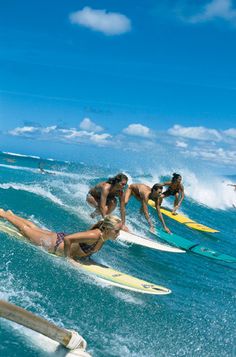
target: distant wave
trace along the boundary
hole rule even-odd
[[[11,188],[11,189],[24,191],[32,193],[42,197],[48,199],[56,204],[63,206],[64,206],[63,202],[57,197],[50,192],[41,187],[37,185],[27,185],[15,183],[3,183],[5,184],[0,184],[0,188],[6,190]]]
[[[38,173],[39,171],[39,169],[32,168],[20,166],[16,166],[4,164],[0,164],[0,167],[2,167],[15,170],[20,170],[30,172]]]
[[[39,156],[27,155],[15,153],[9,152],[1,152],[4,154],[13,156],[22,157],[29,158],[40,159],[40,158]]]
[[[38,174],[42,174],[41,173],[38,168],[32,168],[15,165],[0,164],[0,167],[2,167],[15,170],[20,170],[34,173]],[[69,177],[75,179],[81,178],[81,175],[70,173],[69,173],[62,171],[51,170],[45,169],[46,173],[53,174],[58,176]]]

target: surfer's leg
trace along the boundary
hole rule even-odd
[[[109,201],[106,207],[106,215],[111,214],[109,213],[113,212],[117,205],[117,201],[115,197],[114,199],[109,200]]]
[[[95,218],[96,216],[100,214],[99,205],[99,204],[95,199],[90,193],[88,193],[86,199],[87,203],[91,206],[96,208],[95,211],[90,214],[91,218]]]
[[[177,193],[179,192],[175,193],[174,208],[177,206],[178,206],[179,200],[179,193]]]
[[[37,245],[44,245],[45,247],[44,241],[48,239],[46,238],[51,238],[56,237],[56,233],[44,230],[36,229],[28,226],[20,217],[16,216],[9,212],[4,211],[4,213],[0,211],[0,216],[4,218],[8,221],[19,230],[22,235],[28,239],[33,243]]]
[[[91,219],[92,218],[96,218],[95,217],[101,214],[100,210],[97,208],[96,207],[95,211],[90,214]]]
[[[96,208],[98,207],[98,203],[93,196],[89,193],[88,192],[86,199],[87,203],[88,203],[92,206]]]
[[[178,192],[176,193],[175,194],[174,206],[172,212],[173,215],[177,215],[176,210],[178,209],[179,197],[179,193]]]
[[[15,216],[17,218],[27,225],[31,228],[37,229],[39,230],[41,229],[32,222],[19,216],[18,216],[15,214],[10,210],[8,210],[7,213],[8,213]]]

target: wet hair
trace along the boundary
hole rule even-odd
[[[92,230],[97,228],[103,231],[103,230],[108,229],[115,229],[115,226],[120,223],[121,223],[121,219],[119,217],[112,215],[108,215],[102,220],[101,220],[91,227]]]
[[[181,175],[176,173],[173,173],[172,178],[172,182],[174,182],[179,178],[181,178]]]
[[[114,185],[121,182],[124,178],[127,182],[128,181],[128,177],[124,174],[122,173],[120,173],[115,176],[110,178],[105,182],[113,185]]]
[[[163,186],[161,184],[157,183],[156,184],[155,183],[151,189],[151,194],[155,191],[157,191],[159,189],[163,189]]]

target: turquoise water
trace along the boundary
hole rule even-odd
[[[14,303],[44,317],[60,326],[77,330],[88,341],[88,351],[95,357],[114,356],[168,356],[235,356],[236,352],[235,346],[236,336],[235,272],[236,266],[217,262],[191,254],[175,254],[156,251],[117,242],[108,242],[94,258],[98,261],[124,272],[171,289],[173,294],[164,296],[150,296],[110,287],[91,277],[67,265],[63,259],[58,259],[27,243],[11,238],[1,232],[0,291],[0,298]],[[86,229],[95,222],[88,216],[92,209],[84,202],[89,187],[99,181],[117,173],[116,168],[90,167],[82,163],[77,164],[45,160],[42,165],[50,174],[41,174],[38,169],[39,159],[5,154],[0,154],[0,197],[1,207],[12,210],[16,213],[50,230],[71,232]],[[201,176],[186,168],[182,171],[187,196],[181,208],[181,212],[202,223],[220,230],[215,236],[191,230],[173,221],[165,219],[172,231],[191,240],[198,241],[206,246],[231,255],[236,256],[236,210],[232,206],[236,201],[236,192],[226,184],[236,182],[236,177],[215,178],[203,181]],[[5,357],[24,356],[65,356],[65,349],[55,351],[55,347],[49,340],[3,319],[0,325],[1,342],[0,355]],[[127,223],[130,229],[137,233],[149,235],[146,222],[139,214],[139,204],[132,198],[127,208]],[[144,182],[151,185],[156,182],[167,178],[166,173],[148,172],[144,175],[126,170],[130,182]],[[154,211],[150,211],[159,228]]]

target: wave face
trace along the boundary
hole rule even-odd
[[[170,288],[174,292],[167,296],[148,296],[109,286],[69,266],[63,259],[55,258],[29,243],[11,238],[0,232],[1,241],[0,250],[0,299],[9,300],[66,328],[72,328],[82,334],[88,343],[90,353],[95,357],[114,356],[125,356],[129,357],[144,356],[181,356],[228,357],[234,353],[236,298],[235,289],[235,267],[201,258],[192,254],[173,254],[150,250],[117,242],[107,242],[94,259],[113,268],[154,283]],[[86,204],[86,194],[91,186],[114,175],[119,171],[116,167],[92,167],[83,163],[74,163],[51,160],[44,160],[30,156],[0,153],[0,192],[1,208],[11,209],[17,214],[33,221],[40,226],[53,231],[64,231],[70,233],[87,229],[96,222],[89,217],[93,209]],[[173,171],[180,172],[183,177],[186,196],[181,207],[181,212],[202,224],[218,229],[221,232],[213,236],[189,229],[171,220],[165,220],[172,231],[188,239],[199,242],[206,246],[228,254],[236,256],[236,208],[236,192],[230,184],[236,183],[236,176],[220,177],[203,170],[195,171],[189,167],[182,165],[174,169],[170,167],[162,167],[145,170],[140,168],[123,170],[129,176],[129,183],[141,182],[149,185],[169,179]],[[57,347],[52,341],[4,320],[1,325],[1,333],[3,340],[8,342],[1,346],[1,353],[4,357],[21,356],[58,356]],[[127,206],[127,224],[132,231],[151,238],[146,221],[139,213],[140,204],[132,197]],[[160,224],[154,211],[150,211],[151,217],[159,229]],[[164,202],[167,207],[172,207],[173,197]],[[120,215],[118,208],[114,214]]]

